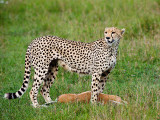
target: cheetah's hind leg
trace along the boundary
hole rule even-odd
[[[54,100],[53,102],[51,98],[50,97],[50,93],[49,95],[50,91],[50,88],[52,85],[56,77],[58,69],[58,61],[57,60],[53,60],[50,64],[48,70],[46,77],[45,77],[43,85],[41,90],[41,94],[45,100],[45,101],[47,104],[45,105],[50,104],[52,104],[52,101],[54,104]]]
[[[39,69],[35,69],[34,80],[32,88],[30,92],[30,97],[33,104],[33,107],[39,107],[40,105],[38,103],[37,99],[38,91],[45,77],[45,74],[47,74],[46,70],[47,72],[47,70],[43,68],[44,69],[41,68],[37,68]]]

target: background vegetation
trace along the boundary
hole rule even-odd
[[[0,119],[29,119],[43,119],[78,119],[82,120],[99,119],[111,120],[115,119],[120,120],[130,119],[137,120],[145,119],[147,120],[160,119],[160,57],[160,0],[78,0],[46,0],[48,1],[40,0],[9,0],[8,2],[0,3],[0,83],[0,94],[2,95],[7,92],[14,92],[20,88],[23,80],[25,53],[28,45],[34,38],[46,35],[53,35],[72,40],[87,42],[91,42],[103,37],[104,28],[108,26],[115,26],[119,28],[126,28],[126,33],[120,43],[117,65],[110,75],[105,88],[104,93],[118,95],[129,103],[127,106],[123,105],[115,105],[109,104],[105,106],[100,105],[94,106],[87,104],[78,103],[72,104],[56,104],[52,105],[47,108],[32,108],[30,99],[28,94],[31,88],[33,80],[33,73],[31,77],[29,88],[22,98],[8,101],[0,97]],[[91,76],[79,76],[75,73],[67,72],[60,68],[57,78],[51,89],[51,96],[54,99],[61,94],[68,93],[78,93],[90,90]],[[40,104],[44,104],[44,100],[39,93],[38,98]]]

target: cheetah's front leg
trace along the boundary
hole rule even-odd
[[[96,73],[92,75],[91,89],[91,103],[96,103],[98,98],[99,93],[98,88],[100,79],[100,75]]]

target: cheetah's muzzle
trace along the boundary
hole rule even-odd
[[[109,43],[114,43],[116,41],[114,40],[110,41],[109,39],[108,42]]]

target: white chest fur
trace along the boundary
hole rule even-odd
[[[111,56],[110,63],[110,67],[113,68],[115,67],[116,61],[116,57],[115,56]]]

